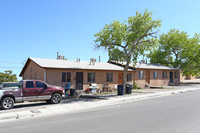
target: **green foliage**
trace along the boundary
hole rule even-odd
[[[95,35],[96,39],[95,42],[97,45],[97,47],[103,47],[108,50],[110,59],[117,61],[126,61],[130,62],[131,61],[136,62],[139,55],[143,54],[145,50],[149,50],[152,46],[154,44],[152,38],[153,36],[154,38],[157,31],[157,28],[161,26],[161,22],[158,18],[158,20],[153,20],[152,16],[152,12],[147,11],[146,9],[143,13],[137,12],[136,11],[136,16],[129,17],[127,21],[125,21],[122,23],[118,21],[115,21],[108,25],[104,25],[106,26],[96,34]]]
[[[127,21],[122,22],[122,23],[118,21],[113,21],[111,24],[107,25],[95,35],[96,39],[95,41],[96,45],[97,48],[102,47],[108,50],[110,60],[111,60],[124,62],[125,60],[126,64],[124,69],[123,80],[123,85],[125,85],[125,76],[128,69],[129,65],[131,62],[136,63],[139,55],[143,55],[146,50],[150,50],[153,46],[155,43],[154,39],[159,27],[161,26],[161,22],[159,19],[155,20],[153,20],[152,16],[152,12],[147,11],[146,9],[143,13],[137,12],[136,11],[136,16],[129,17]]]
[[[140,87],[138,87],[136,82],[134,82],[133,87],[133,89],[138,89]]]
[[[199,43],[200,41],[199,37],[200,37],[198,34],[195,34],[195,36],[190,38],[187,32],[181,32],[178,30],[175,29],[171,30],[166,34],[162,34],[160,37],[160,38],[157,43],[158,43],[158,47],[151,52],[150,52],[149,56],[151,64],[152,63],[156,63],[168,66],[177,68],[181,68],[184,75],[198,75],[200,72],[200,47]]]
[[[0,72],[0,84],[3,82],[16,82],[17,80],[16,74],[12,74],[12,71],[10,70],[5,71],[4,73],[2,72]]]

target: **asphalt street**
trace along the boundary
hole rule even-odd
[[[194,92],[190,92],[178,94],[170,96],[152,99],[141,101],[134,102],[95,109],[89,110],[51,117],[36,118],[32,119],[20,120],[12,122],[0,124],[0,133],[9,133],[13,132],[18,133],[59,133],[111,133],[173,133],[196,133],[200,132],[200,91],[196,91]]]

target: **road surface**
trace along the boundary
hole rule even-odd
[[[170,96],[164,97],[141,101],[134,102],[96,109],[79,112],[51,117],[29,119],[25,120],[18,120],[14,122],[4,123],[0,123],[0,133],[64,133],[196,133],[200,132],[200,91],[191,92],[178,94]]]

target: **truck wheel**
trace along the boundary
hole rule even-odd
[[[10,109],[14,106],[14,102],[13,98],[9,97],[5,97],[1,102],[1,108],[5,110]]]
[[[62,96],[58,93],[54,93],[51,98],[51,103],[56,104],[60,103],[62,100]]]

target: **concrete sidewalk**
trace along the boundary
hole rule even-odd
[[[62,104],[53,105],[51,104],[46,104],[46,102],[26,102],[22,104],[16,104],[14,108],[10,110],[0,110],[0,122],[7,122],[13,120],[17,120],[22,119],[40,117],[58,115],[56,114],[72,113],[78,111],[106,106],[136,101],[149,99],[159,97],[172,95],[174,94],[200,90],[200,85],[188,85],[186,86],[172,86],[171,89],[148,89],[134,90],[133,94],[129,95],[119,96],[114,95],[106,96],[98,96],[98,98],[90,98],[84,99],[86,98],[73,99],[69,99],[63,100]]]

